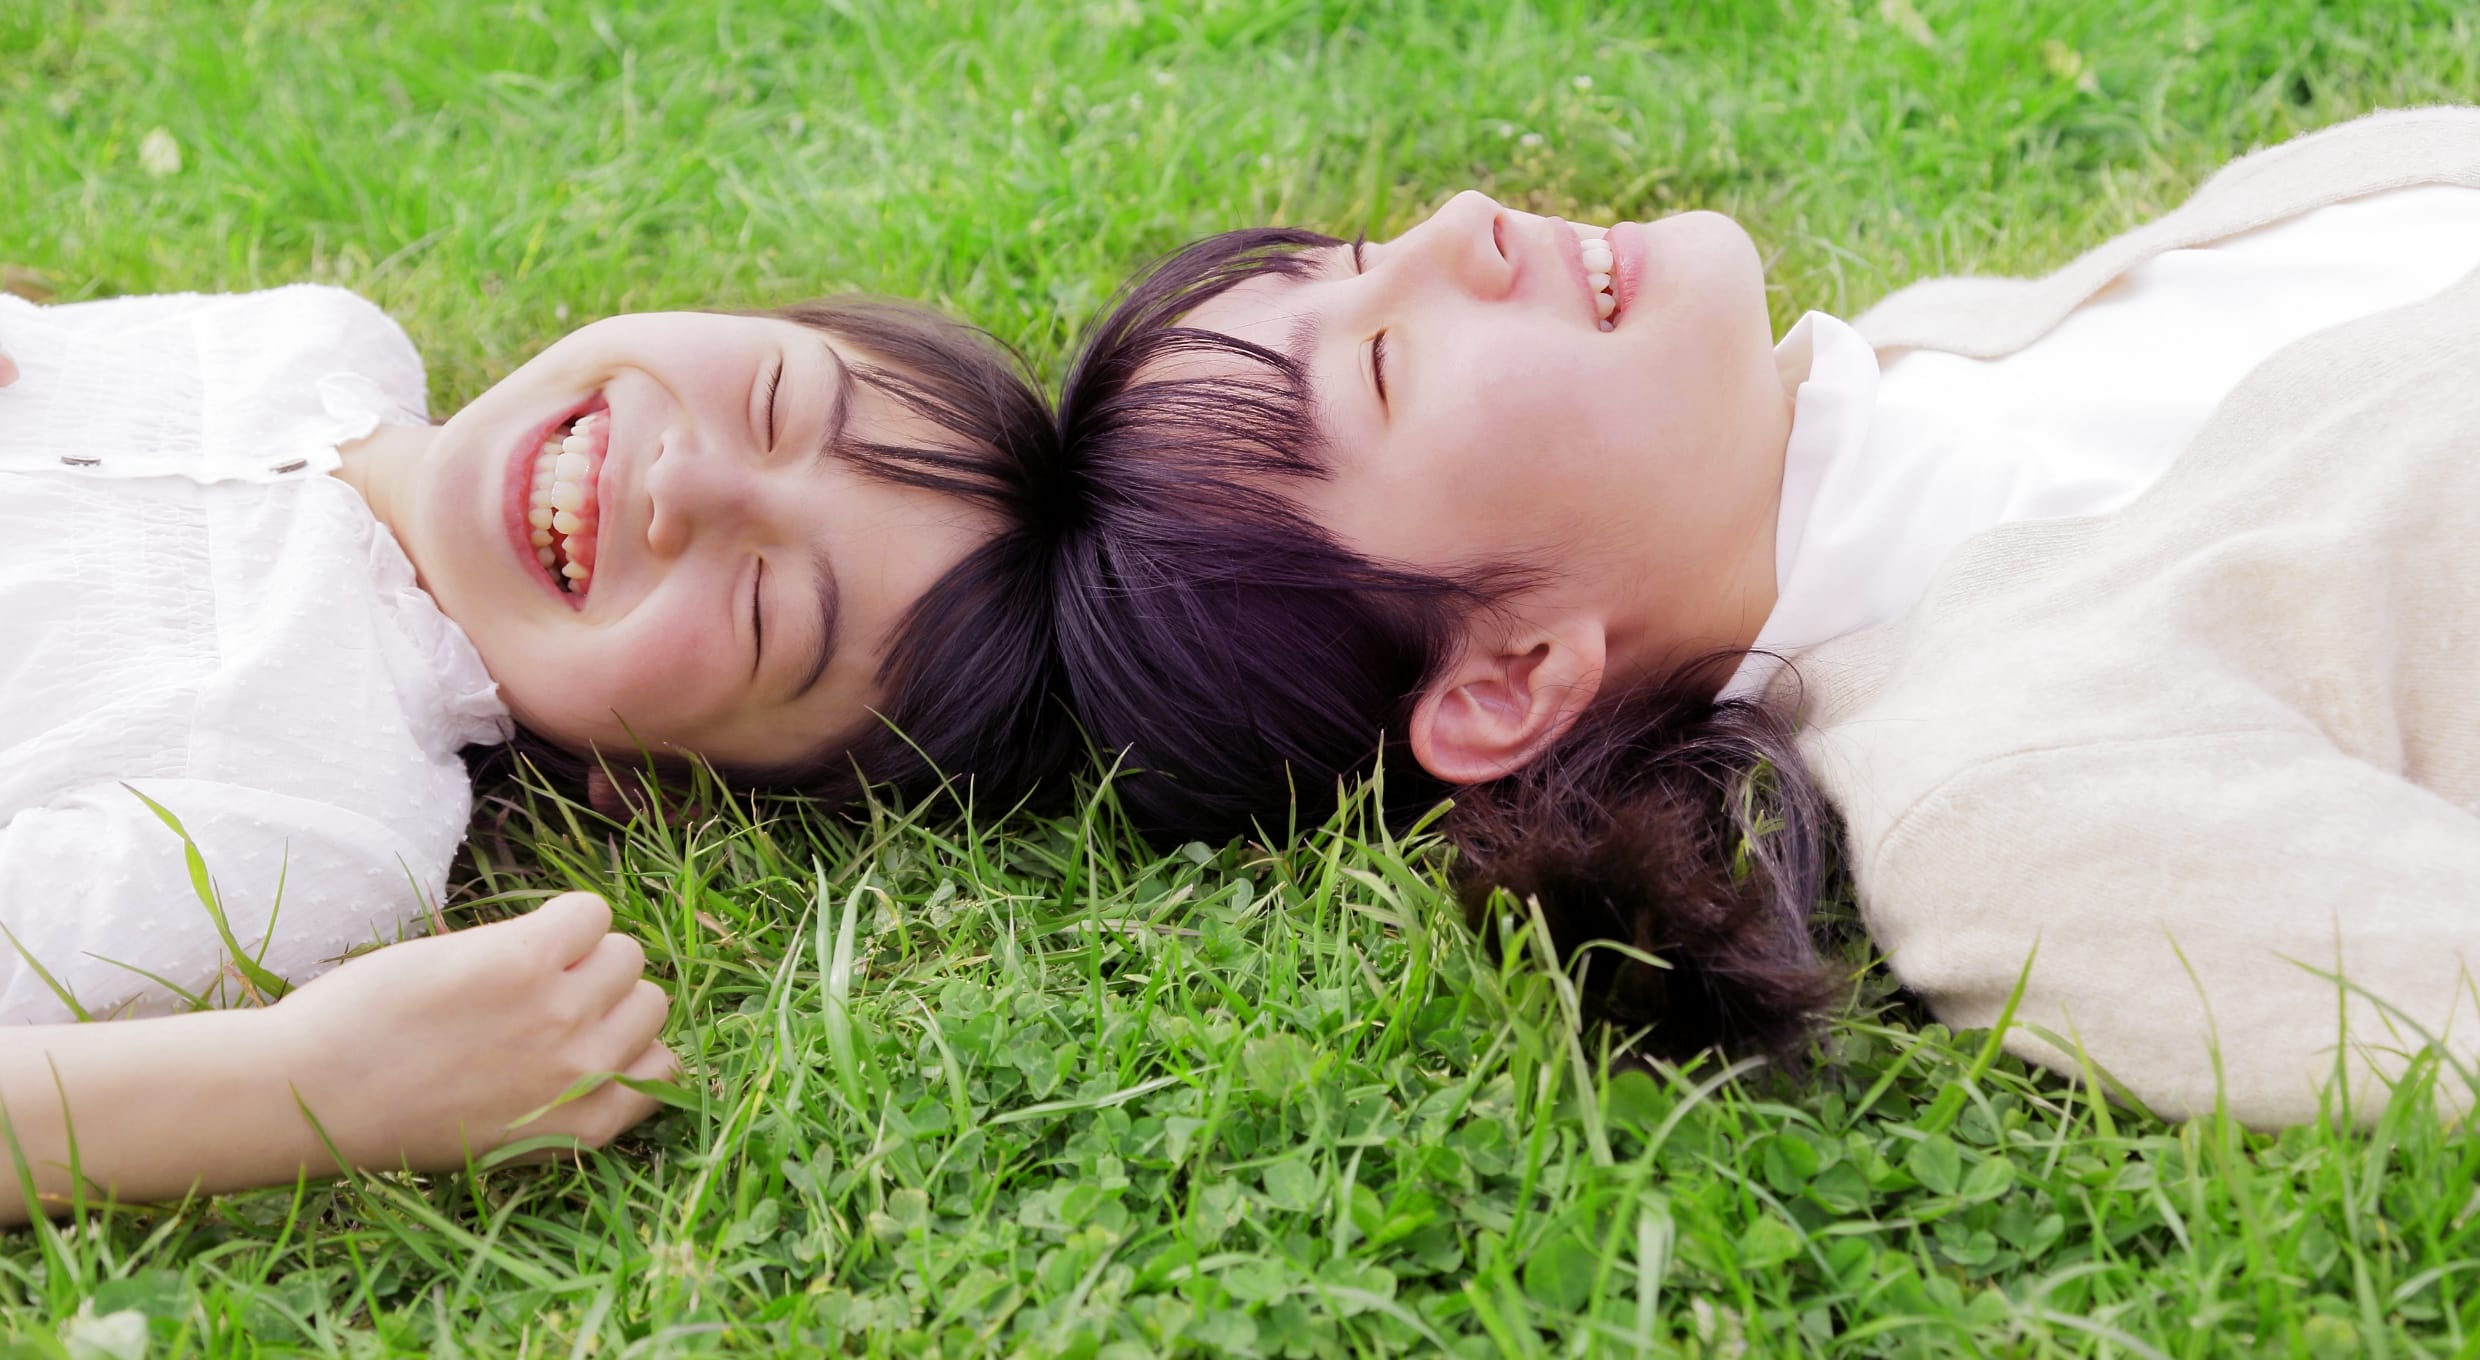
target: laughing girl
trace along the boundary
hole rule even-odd
[[[970,330],[899,306],[819,303],[762,316],[689,313],[615,317],[570,334],[438,426],[424,420],[424,369],[402,330],[363,300],[332,288],[294,287],[254,295],[153,297],[45,308],[0,297],[0,874],[0,1099],[33,1193],[57,1207],[82,1177],[88,1194],[143,1200],[280,1180],[335,1165],[448,1168],[513,1139],[549,1134],[596,1146],[650,1111],[647,1097],[614,1083],[517,1125],[592,1075],[666,1076],[665,998],[599,899],[570,894],[518,920],[397,944],[435,920],[471,807],[466,754],[519,735],[542,751],[658,767],[697,758],[754,780],[848,798],[866,783],[917,793],[968,771],[999,792],[1021,784],[1047,748],[1023,729],[1038,700],[1039,653],[980,583],[990,561],[1011,552],[1051,427],[1011,360]],[[0,1175],[0,1216],[27,1213],[18,1176]]]

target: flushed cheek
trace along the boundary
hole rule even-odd
[[[611,646],[566,651],[558,662],[538,667],[514,684],[503,680],[503,694],[522,722],[567,743],[587,742],[626,750],[641,741],[651,746],[692,746],[729,702],[729,678],[715,640],[706,636],[647,639],[610,639]]]
[[[1657,440],[1647,435],[1651,414],[1630,403],[1606,400],[1598,404],[1564,399],[1573,389],[1542,399],[1552,388],[1543,383],[1526,398],[1507,403],[1493,419],[1465,426],[1462,465],[1454,475],[1437,477],[1420,490],[1423,498],[1447,502],[1433,507],[1438,517],[1460,528],[1464,552],[1527,557],[1552,547],[1604,536],[1614,516],[1640,513],[1648,488],[1661,480]]]
[[[1613,462],[1614,431],[1636,426],[1642,417],[1615,378],[1590,383],[1535,381],[1505,385],[1497,389],[1504,399],[1471,411],[1456,425],[1466,450],[1464,474],[1469,482],[1491,494],[1539,488],[1545,480],[1560,485],[1625,475]]]
[[[591,688],[601,695],[607,718],[611,713],[645,738],[677,743],[692,742],[700,732],[710,729],[745,689],[732,681],[728,640],[683,637],[650,643],[613,660]]]

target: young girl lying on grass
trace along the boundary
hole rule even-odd
[[[613,317],[566,336],[439,426],[425,423],[423,366],[397,326],[353,294],[306,285],[250,295],[149,297],[47,308],[0,296],[0,837],[0,1103],[44,1208],[68,1202],[74,1166],[92,1194],[137,1201],[274,1182],[333,1167],[448,1169],[512,1140],[552,1134],[599,1146],[652,1109],[642,1093],[611,1083],[518,1125],[593,1074],[666,1077],[665,998],[599,898],[571,893],[519,919],[393,945],[434,922],[471,805],[465,752],[521,733],[539,749],[633,765],[701,757],[748,780],[849,799],[867,781],[915,795],[968,768],[1002,799],[1057,749],[1032,730],[1042,653],[989,582],[993,564],[1023,555],[1023,517],[1052,436],[1045,408],[1006,355],[966,328],[890,304],[819,303],[766,315],[666,314]],[[27,1214],[17,1175],[0,1172],[0,1218]],[[196,1009],[271,998],[269,980],[307,984],[258,1009]]]
[[[2480,356],[2480,110],[2424,110],[2372,118],[2240,160],[2177,211],[2038,281],[1947,279],[1907,289],[1848,324],[1814,312],[1774,342],[1757,249],[1730,219],[1701,213],[1603,230],[1520,213],[1470,193],[1385,245],[1258,229],[1199,243],[1141,282],[1098,330],[1068,382],[1061,419],[1095,504],[1063,555],[1063,593],[1101,601],[1063,641],[1073,705],[1098,744],[1126,752],[1122,805],[1164,837],[1218,836],[1323,816],[1340,781],[1384,755],[1389,812],[1409,818],[1454,795],[1446,826],[1475,907],[1496,887],[1539,900],[1562,947],[1617,940],[1589,965],[1599,1004],[1667,1050],[1791,1047],[1840,988],[1810,940],[1830,820],[1839,813],[1865,922],[1895,973],[1953,1025],[2009,1028],[2008,1048],[2071,1074],[2098,1072],[2170,1116],[2226,1107],[2254,1124],[2316,1118],[2338,1074],[2364,1120],[2429,1035],[2467,1063],[2480,1048]]]

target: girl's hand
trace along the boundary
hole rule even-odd
[[[4,348],[0,350],[0,387],[6,387],[13,383],[18,375],[17,367]]]
[[[519,1127],[513,1123],[555,1102],[588,1076],[610,1072],[650,1080],[671,1079],[678,1066],[658,1038],[669,1004],[664,992],[642,977],[644,950],[632,937],[610,932],[610,908],[595,894],[569,892],[522,918],[400,943],[351,961],[284,998],[266,1014],[283,1024],[299,1099],[348,1163],[367,1168],[453,1169],[513,1140],[554,1134],[597,1148],[653,1111],[656,1101],[609,1081]]]

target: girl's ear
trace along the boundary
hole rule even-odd
[[[704,815],[701,808],[683,803],[677,790],[667,790],[643,769],[636,766],[610,766],[599,759],[587,769],[585,780],[586,803],[596,812],[615,821],[658,819],[668,826],[686,825]]]
[[[1606,660],[1606,634],[1598,619],[1576,617],[1501,639],[1495,646],[1470,635],[1460,656],[1425,689],[1411,716],[1408,737],[1416,761],[1433,776],[1453,784],[1474,784],[1496,779],[1524,765],[1562,735],[1597,694]]]
[[[599,761],[588,768],[585,778],[586,803],[596,812],[615,821],[630,821],[652,801],[652,791],[646,786],[643,776],[633,771],[622,771],[617,780]]]

